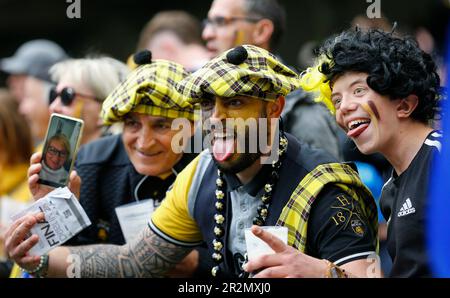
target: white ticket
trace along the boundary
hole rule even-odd
[[[259,238],[252,233],[250,228],[244,230],[247,250],[248,260],[251,260],[259,256],[267,254],[273,254],[274,252],[269,245]],[[283,243],[287,244],[288,232],[288,228],[280,226],[262,226],[261,228],[270,233],[274,235],[283,241]]]
[[[35,214],[41,212],[45,213],[45,221],[36,224],[31,230],[29,235],[36,234],[40,237],[38,243],[29,251],[30,255],[42,255],[54,248],[61,245],[82,230],[90,225],[91,223],[83,208],[79,203],[74,194],[66,187],[56,189],[34,203],[29,207],[13,216],[11,220],[16,220],[28,214]]]

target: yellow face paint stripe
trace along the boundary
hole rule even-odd
[[[75,104],[74,115],[75,118],[82,119],[82,115],[84,104],[85,103],[81,100],[75,100],[74,103]]]
[[[375,114],[374,112],[368,103],[362,103],[361,106],[365,112],[366,111],[369,114],[371,119],[371,123],[373,123],[377,132],[378,132],[378,119]]]
[[[243,44],[244,40],[244,32],[241,30],[236,30],[235,33],[234,46],[238,46]]]

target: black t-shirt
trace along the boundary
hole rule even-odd
[[[350,196],[342,192],[339,188],[327,186],[321,192],[320,197],[314,201],[308,221],[308,225],[306,249],[306,253],[316,258],[325,259],[331,261],[337,265],[342,265],[351,261],[362,259],[372,256],[376,253],[377,235],[368,226],[369,220],[364,216],[359,203]]]
[[[387,220],[388,227],[387,236],[387,247],[390,255],[393,260],[393,264],[390,277],[431,277],[426,250],[425,235],[425,225],[428,183],[432,158],[433,155],[440,150],[440,133],[433,131],[429,135],[407,169],[398,177],[394,171],[392,176],[386,183],[383,188],[380,203],[383,215]]]

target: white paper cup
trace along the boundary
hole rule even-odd
[[[258,237],[253,234],[250,228],[245,229],[245,235],[248,260],[251,260],[259,256],[268,254],[272,254],[276,253],[270,248],[270,246]],[[274,235],[284,242],[283,243],[287,244],[288,232],[288,228],[280,226],[264,226],[260,227],[265,231],[270,233]]]

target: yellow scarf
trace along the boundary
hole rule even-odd
[[[288,202],[283,209],[276,224],[288,227],[288,244],[305,253],[307,236],[307,225],[311,207],[315,199],[326,184],[332,184],[340,188],[353,199],[358,202],[362,208],[363,216],[368,219],[368,225],[375,235],[377,235],[378,224],[377,219],[377,211],[374,199],[367,187],[363,184],[358,175],[349,165],[336,163],[318,165],[314,170],[307,174],[298,185],[292,194]]]

